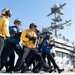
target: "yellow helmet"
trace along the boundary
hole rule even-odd
[[[11,10],[10,10],[6,8],[4,9],[3,9],[1,14],[4,16],[9,16],[10,18],[12,14]]]

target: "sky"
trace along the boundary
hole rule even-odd
[[[47,16],[51,11],[51,6],[52,8],[54,4],[60,5],[59,4],[67,3],[68,4],[64,6],[63,9],[64,15],[61,16],[63,20],[62,23],[66,21],[65,20],[73,19],[72,20],[72,24],[68,29],[67,25],[65,25],[63,30],[59,30],[58,33],[58,34],[62,34],[62,36],[64,36],[69,39],[71,40],[69,41],[74,41],[75,39],[75,8],[74,10],[75,4],[75,0],[0,0],[0,14],[1,12],[4,8],[7,8],[11,10],[12,12],[12,17],[10,19],[10,25],[14,25],[13,23],[16,18],[20,18],[22,20],[22,24],[21,28],[24,30],[29,28],[29,24],[33,22],[33,23],[37,23],[36,24],[41,31],[42,27],[48,27],[50,26],[52,21],[51,19],[54,18],[54,14],[48,17]]]

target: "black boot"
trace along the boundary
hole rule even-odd
[[[49,72],[53,70],[52,67],[49,67],[44,70],[45,72]]]
[[[32,70],[33,73],[39,73],[41,71],[39,70]]]
[[[64,71],[64,69],[58,69],[58,73],[60,73]]]
[[[56,68],[55,67],[54,72],[57,72]]]
[[[27,67],[24,67],[21,71],[21,73],[26,73],[26,71],[30,71],[32,70]]]
[[[52,69],[48,72],[51,73],[55,70],[53,69]]]

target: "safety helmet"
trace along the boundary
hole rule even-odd
[[[35,23],[31,23],[29,27],[29,28],[33,27],[37,28],[37,25]]]
[[[19,19],[15,19],[14,24],[19,23],[23,22],[22,21],[22,20],[18,18]]]
[[[49,39],[50,37],[51,36],[47,34],[45,37],[45,39]]]
[[[10,10],[6,8],[4,9],[3,9],[1,13],[3,16],[7,16],[11,17],[12,13],[11,10]]]

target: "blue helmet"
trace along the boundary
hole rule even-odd
[[[17,22],[21,23],[23,21],[20,19],[15,19],[14,24],[19,23]]]

